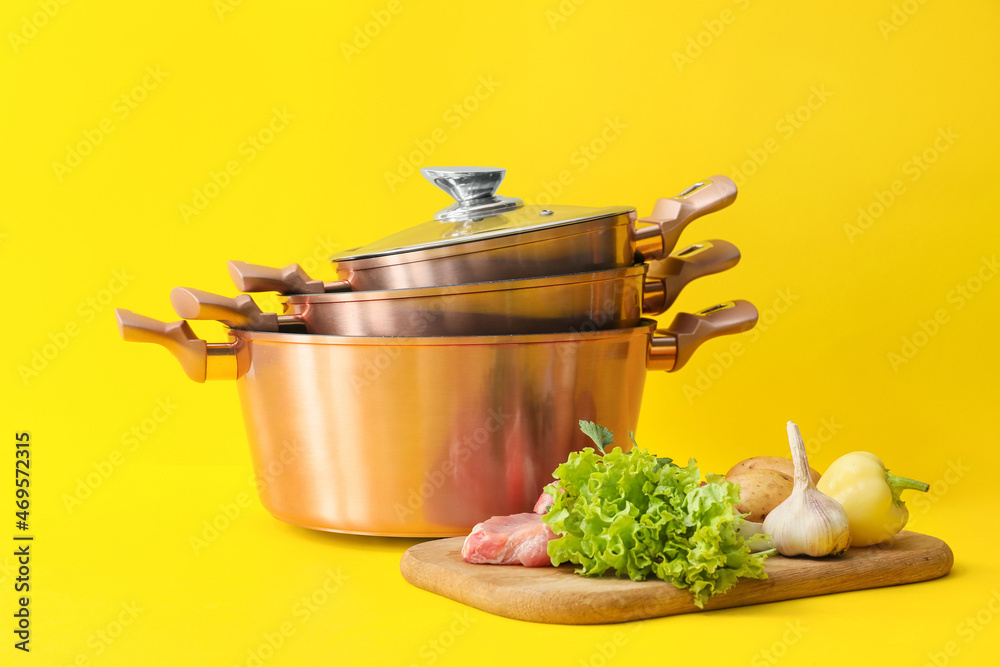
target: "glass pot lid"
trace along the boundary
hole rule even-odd
[[[432,220],[401,231],[362,247],[346,250],[331,257],[331,261],[338,262],[371,258],[515,235],[536,230],[562,226],[627,213],[634,209],[627,207],[594,208],[590,207],[525,205],[522,199],[495,195],[504,178],[506,169],[482,167],[437,167],[420,169],[425,178],[455,199],[455,203],[438,211]]]

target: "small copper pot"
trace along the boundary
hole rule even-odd
[[[403,230],[365,246],[345,251],[332,257],[339,280],[330,282],[311,280],[296,263],[270,273],[241,273],[237,262],[233,276],[241,292],[278,291],[287,294],[408,289],[623,269],[638,263],[662,259],[673,250],[681,233],[692,220],[730,205],[738,195],[735,184],[726,176],[713,176],[696,183],[671,198],[659,198],[649,216],[639,219],[634,208],[525,205],[520,199],[494,195],[505,175],[504,169],[468,167],[421,169],[427,179],[454,197],[456,203],[436,213],[433,220]]]

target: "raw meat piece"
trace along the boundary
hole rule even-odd
[[[547,543],[556,537],[549,527],[542,522],[540,514],[530,513],[521,513],[508,516],[495,516],[484,522],[477,524],[463,544],[462,555],[466,562],[478,564],[521,565],[529,567],[551,566],[551,561],[547,553]]]
[[[543,492],[538,499],[532,511],[537,514],[545,514],[548,507],[554,503],[553,497],[547,493]]]

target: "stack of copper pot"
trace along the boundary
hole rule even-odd
[[[726,301],[696,313],[679,313],[664,330],[647,317],[665,312],[688,281],[735,266],[740,254],[732,244],[717,240],[699,242],[674,252],[681,232],[693,219],[731,204],[737,195],[734,183],[721,175],[700,181],[672,198],[659,199],[649,216],[638,219],[634,209],[526,205],[519,199],[495,195],[506,172],[502,169],[459,167],[422,169],[424,176],[456,200],[431,220],[333,258],[339,281],[314,280],[295,264],[278,269],[231,261],[229,271],[240,292],[280,292],[284,313],[263,312],[248,294],[232,298],[176,287],[170,298],[180,318],[219,320],[228,326],[228,342],[209,343],[198,338],[185,320],[167,324],[122,309],[116,312],[123,339],[158,343],[173,353],[192,380],[236,379],[261,500],[270,513],[287,523],[321,530],[389,536],[446,536],[466,534],[474,524],[494,515],[528,511],[555,469],[571,452],[589,444],[577,421],[589,419],[612,429],[624,448],[637,425],[646,370],[677,371],[705,339],[751,329],[758,313],[747,301]]]

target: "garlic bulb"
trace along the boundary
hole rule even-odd
[[[775,508],[766,518],[763,524],[764,532],[771,535],[775,546],[779,553],[785,556],[806,555],[816,557],[842,554],[850,546],[851,536],[847,515],[840,503],[819,491],[812,480],[804,444],[797,425],[789,420],[787,427],[790,448],[794,465],[794,487],[789,497]]]

